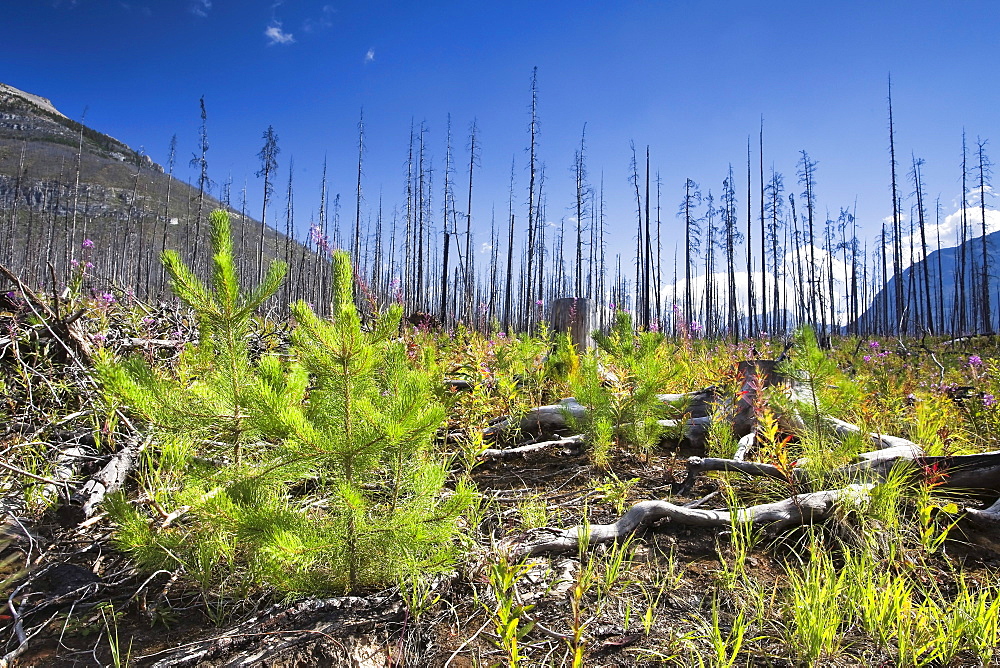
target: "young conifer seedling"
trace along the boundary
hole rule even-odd
[[[118,361],[105,354],[98,367],[107,394],[146,422],[158,446],[148,452],[140,483],[158,511],[179,511],[179,519],[166,523],[146,506],[130,504],[120,495],[108,499],[108,512],[117,524],[116,542],[146,569],[182,568],[209,604],[224,585],[228,594],[263,588],[286,592],[340,592],[401,581],[416,569],[433,571],[448,566],[454,553],[458,517],[472,503],[471,487],[461,482],[446,491],[447,466],[432,450],[433,437],[444,416],[441,406],[432,398],[430,375],[411,366],[399,333],[401,309],[393,306],[364,328],[353,301],[353,273],[347,253],[334,254],[333,319],[324,320],[302,301],[291,308],[296,322],[289,355],[266,354],[255,360],[246,347],[256,309],[278,288],[284,273],[283,263],[272,263],[262,284],[246,294],[237,285],[226,213],[212,214],[214,248],[212,289],[201,283],[175,253],[164,254],[164,262],[177,295],[195,312],[201,338],[185,350],[175,368],[161,369],[138,357]]]

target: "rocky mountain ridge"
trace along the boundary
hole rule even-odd
[[[84,247],[92,284],[115,287],[153,298],[167,294],[157,256],[165,249],[175,249],[203,275],[208,277],[208,213],[215,208],[228,208],[234,223],[233,232],[243,278],[248,282],[258,279],[260,260],[283,259],[296,271],[294,296],[290,286],[280,295],[283,302],[300,297],[325,303],[309,290],[322,290],[327,262],[303,244],[255,221],[211,195],[173,177],[147,156],[108,135],[70,119],[56,109],[48,99],[0,83],[0,262],[32,285],[48,287],[54,280],[57,288],[78,266]]]

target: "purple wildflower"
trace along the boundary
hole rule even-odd
[[[110,292],[104,292],[99,295],[99,299],[106,305],[111,305],[117,301],[114,295]]]
[[[88,249],[93,248],[95,244],[93,243],[95,242],[90,239],[84,239],[81,245],[83,249]]]
[[[991,394],[983,394],[982,400],[984,407],[991,408],[996,404],[996,397]]]
[[[869,342],[869,348],[873,349],[873,350],[877,349],[881,346],[880,345],[878,341],[873,340]]]
[[[969,366],[978,367],[982,365],[982,360],[980,356],[976,355],[969,356],[968,362]]]
[[[867,363],[868,362],[870,362],[872,358],[871,357],[870,355],[866,355],[864,356],[863,357],[863,361]]]

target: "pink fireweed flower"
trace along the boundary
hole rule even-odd
[[[976,355],[969,356],[968,362],[969,366],[978,367],[982,365],[982,360],[980,356]]]
[[[994,395],[990,394],[984,394],[982,398],[983,403],[984,407],[991,408],[996,404],[996,399]]]
[[[871,357],[870,355],[866,355],[864,356],[863,357],[863,361],[867,363],[868,362],[870,362],[872,358]]]
[[[102,292],[98,298],[106,305],[110,305],[116,303],[116,299],[114,295],[110,292]]]
[[[89,249],[94,247],[95,246],[94,242],[90,239],[84,239],[81,245],[83,249]]]
[[[881,346],[880,345],[878,341],[873,340],[869,342],[869,348],[873,349],[873,350],[877,349]]]

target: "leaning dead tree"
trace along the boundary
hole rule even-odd
[[[583,542],[593,545],[622,539],[663,519],[683,525],[726,528],[745,522],[775,535],[794,526],[822,522],[844,503],[856,504],[864,501],[875,486],[885,481],[891,472],[898,472],[916,480],[933,480],[936,491],[992,499],[1000,495],[1000,451],[969,455],[929,456],[920,444],[901,437],[878,433],[863,433],[860,427],[814,410],[817,405],[809,388],[800,386],[776,372],[777,361],[741,362],[739,373],[741,384],[735,400],[727,399],[714,387],[687,394],[662,394],[658,400],[683,412],[684,418],[660,421],[661,426],[671,428],[669,439],[705,453],[708,433],[714,420],[727,420],[739,442],[735,456],[728,458],[693,456],[686,460],[686,477],[674,485],[676,495],[690,495],[699,476],[710,471],[734,472],[771,478],[787,484],[790,491],[810,489],[821,490],[793,494],[780,501],[733,509],[711,510],[659,500],[638,502],[613,524],[578,526],[563,530],[544,528],[530,532],[507,545],[512,556],[519,558],[546,553],[577,550]],[[756,411],[767,397],[759,396],[765,387],[780,386],[785,399],[774,407],[780,431],[791,436],[803,434],[806,429],[821,429],[833,439],[862,438],[871,443],[872,449],[858,454],[853,461],[825,473],[814,472],[803,458],[787,467],[749,460],[756,448]],[[510,448],[491,448],[482,454],[483,459],[504,460],[552,448],[582,448],[586,442],[585,434],[559,435],[587,420],[588,410],[571,397],[556,404],[533,409],[519,420],[502,420],[485,431],[486,437],[520,433],[530,440]],[[983,509],[967,508],[964,513],[970,523],[980,528],[1000,530],[1000,499]]]

